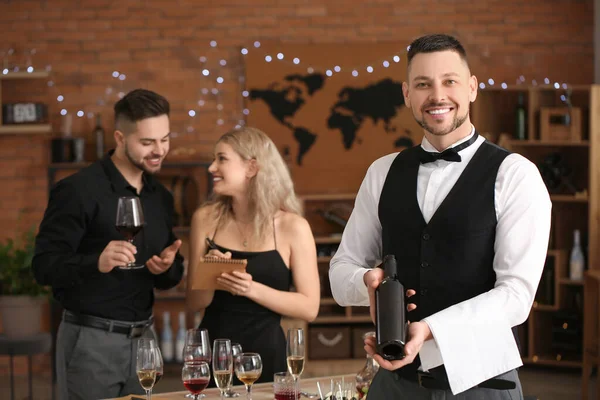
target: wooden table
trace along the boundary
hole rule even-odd
[[[317,382],[319,382],[324,395],[330,391],[330,383],[332,379],[341,382],[343,378],[346,383],[354,382],[355,376],[354,374],[346,375],[300,379],[301,390],[309,393],[318,394]],[[272,383],[261,383],[253,386],[252,395],[252,400],[270,400],[274,398]],[[164,400],[184,400],[188,391],[173,392],[158,394],[153,394],[151,399]],[[220,391],[216,388],[210,388],[203,392],[206,396],[204,399],[208,400],[213,399],[220,399]],[[240,397],[234,398],[240,400],[246,400],[245,386],[234,386],[233,390],[240,393]],[[132,400],[132,395],[108,400]],[[145,396],[135,395],[133,400],[145,400]],[[306,399],[306,397],[301,397],[301,399]]]

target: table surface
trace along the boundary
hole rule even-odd
[[[331,381],[342,383],[342,378],[347,385],[350,383],[354,384],[355,375],[340,375],[338,376],[333,376],[302,379],[300,381],[301,390],[305,391],[312,394],[318,394],[317,382],[319,382],[323,395],[330,392]],[[252,395],[252,400],[267,400],[274,399],[273,388],[272,383],[261,383],[253,386]],[[152,399],[163,400],[183,400],[188,392],[184,391],[156,394],[152,394]],[[220,399],[220,391],[216,388],[209,388],[202,393],[206,395],[205,400],[216,399]],[[233,399],[246,400],[246,395],[244,386],[234,386],[233,390],[241,394],[240,396]],[[145,400],[145,396],[127,396],[116,399],[106,399],[109,400]],[[300,399],[307,399],[305,396]]]

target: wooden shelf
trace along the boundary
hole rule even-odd
[[[512,147],[544,147],[542,146],[550,147],[589,147],[589,141],[581,141],[577,142],[573,141],[552,141],[530,140],[511,140],[507,143]]]
[[[52,130],[52,126],[49,124],[22,124],[20,125],[4,125],[0,126],[0,134],[33,134],[50,133]]]
[[[356,193],[337,194],[333,193],[331,194],[314,194],[298,195],[299,199],[303,201],[333,201],[354,200],[356,196]]]
[[[186,226],[176,226],[178,227],[173,227],[173,233],[178,234],[187,234],[190,232],[191,228],[192,227]]]
[[[164,291],[160,291],[156,290],[154,293],[155,295],[155,299],[160,300],[180,300],[185,299],[186,295],[186,293],[178,290],[170,289],[171,290]]]
[[[340,243],[341,239],[341,235],[337,236],[333,236],[315,237],[315,243],[318,244],[333,244]]]
[[[534,302],[532,308],[533,309],[537,311],[558,311],[558,309],[559,309],[557,305],[539,304],[536,302]]]
[[[582,360],[565,360],[563,359],[559,361],[554,357],[550,356],[535,356],[533,357],[525,357],[522,359],[524,364],[537,365],[549,366],[571,368],[582,368]]]
[[[341,316],[326,316],[318,317],[310,324],[330,324],[353,323],[367,323],[372,321],[369,315],[362,316],[355,316],[351,317]]]
[[[322,257],[318,257],[317,260],[318,263],[323,263],[327,262],[327,263],[331,261],[332,257],[328,256],[320,256]]]
[[[589,200],[587,195],[585,196],[563,195],[550,195],[551,201],[555,202],[574,203],[587,203]]]
[[[337,303],[334,298],[330,298],[326,297],[325,298],[321,298],[320,303],[320,305],[337,305]]]
[[[572,286],[584,286],[584,281],[582,280],[573,280],[566,278],[563,278],[559,279],[559,284],[563,285]]]
[[[21,71],[17,72],[10,72],[6,74],[0,73],[0,80],[23,79],[35,79],[46,78],[50,76],[50,73],[47,71],[34,71],[30,73],[25,71]]]

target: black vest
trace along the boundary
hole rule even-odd
[[[429,223],[425,222],[416,197],[418,171],[420,164],[418,146],[403,151],[394,160],[387,175],[381,194],[378,211],[382,229],[383,255],[394,254],[398,262],[399,279],[406,289],[415,289],[417,294],[409,299],[417,305],[417,309],[406,314],[409,321],[418,321],[439,311],[488,291],[494,287],[496,278],[493,266],[495,234],[497,222],[495,208],[495,182],[500,165],[509,153],[505,150],[485,140],[479,148],[451,190],[435,212]],[[420,363],[418,360],[396,372],[408,378],[413,377]]]

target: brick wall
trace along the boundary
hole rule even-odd
[[[11,47],[16,50],[12,60],[24,65],[27,50],[36,48],[33,65],[39,69],[51,64],[53,87],[46,86],[46,82],[4,82],[3,101],[39,99],[49,103],[55,130],[60,128],[60,110],[63,106],[72,113],[82,109],[87,113],[101,112],[108,118],[119,91],[126,91],[135,87],[146,87],[164,93],[173,104],[173,130],[180,133],[172,145],[207,151],[218,134],[236,124],[240,111],[238,73],[239,48],[256,40],[280,40],[284,42],[337,43],[391,41],[408,42],[418,35],[440,31],[456,34],[467,48],[474,71],[481,79],[491,77],[511,83],[520,75],[576,83],[591,83],[593,78],[593,1],[554,0],[550,1],[485,0],[477,1],[386,0],[364,1],[269,0],[173,1],[162,0],[134,1],[87,0],[17,1],[0,1],[0,52]],[[48,161],[49,135],[20,137],[0,135],[0,224],[5,227],[0,236],[9,236],[39,221],[46,204],[46,168]],[[210,68],[222,57],[230,62],[221,69],[224,110],[218,112],[215,101],[207,101],[203,109],[197,106],[201,88],[214,86],[214,76],[205,79],[201,74],[200,56],[207,56]],[[74,117],[73,132],[91,141],[92,119]],[[126,81],[120,81],[110,75],[114,70],[126,74]],[[199,112],[193,120],[187,114],[190,108]],[[61,93],[65,99],[60,105],[55,99]],[[226,121],[220,127],[215,123],[220,117]],[[210,47],[210,40],[217,40],[217,48]],[[105,119],[107,129],[113,122]]]
[[[49,104],[54,131],[60,131],[60,110],[64,107],[70,112],[103,113],[106,130],[111,126],[111,107],[119,92],[138,87],[153,89],[168,97],[173,107],[172,126],[179,134],[173,141],[173,148],[209,151],[214,140],[219,134],[235,125],[240,113],[239,48],[256,40],[278,40],[291,43],[341,43],[391,41],[408,43],[418,35],[434,32],[446,32],[457,36],[467,48],[474,73],[481,79],[491,77],[513,83],[517,76],[573,83],[591,83],[593,78],[593,0],[567,0],[482,0],[478,1],[384,0],[278,0],[148,0],[144,1],[122,0],[49,1],[1,0],[0,5],[0,67],[4,50],[14,47],[15,53],[11,60],[23,66],[28,49],[36,48],[32,64],[39,69],[51,64],[53,87],[48,87],[46,81],[3,81],[3,101],[41,100]],[[49,162],[49,135],[0,135],[0,227],[0,239],[16,234],[39,222],[47,202],[46,168]],[[214,68],[216,60],[225,59],[229,62],[220,72],[225,79],[222,111],[217,110],[215,100],[208,97],[202,108],[197,105],[201,89],[213,87],[215,78],[202,78],[200,56],[208,56],[208,67]],[[74,117],[73,133],[90,141],[87,156],[94,154],[91,141],[92,119]],[[125,82],[112,78],[113,70],[127,75]],[[192,119],[186,114],[190,108],[199,113]],[[65,101],[60,104],[55,99],[61,93]],[[217,40],[217,48],[210,47],[210,40]],[[225,120],[222,126],[215,125],[218,119]]]

